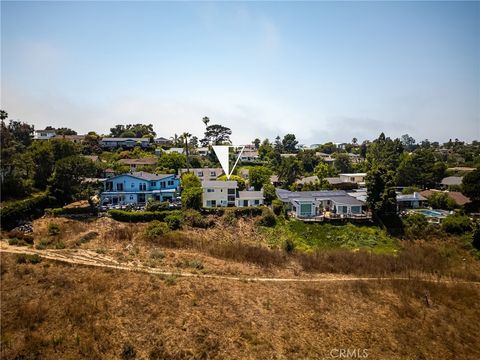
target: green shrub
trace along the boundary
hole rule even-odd
[[[145,231],[145,235],[150,239],[154,239],[162,236],[169,232],[170,230],[167,224],[163,222],[157,221],[159,220],[155,220],[151,222],[150,222],[147,227]]]
[[[203,191],[201,187],[191,187],[183,190],[181,194],[182,200],[182,206],[187,209],[200,209],[202,206],[202,197]]]
[[[214,221],[213,220],[209,220],[205,217],[199,212],[193,209],[187,209],[183,211],[183,219],[185,224],[192,227],[203,228],[207,228],[214,225]]]
[[[272,207],[273,211],[277,216],[281,214],[284,206],[284,203],[280,200],[276,199],[272,201]]]
[[[146,208],[144,208],[148,211],[164,211],[169,209],[169,203],[167,202],[162,202],[153,200],[149,200],[146,205]]]
[[[16,238],[11,238],[8,240],[8,244],[10,245],[19,246],[26,246],[28,245],[24,240]]]
[[[13,239],[15,238],[24,242],[28,244],[33,244],[34,240],[34,238],[32,234],[27,234],[21,231],[17,230],[13,230],[9,232],[8,232],[7,236],[11,239]]]
[[[54,203],[54,199],[45,194],[41,194],[22,200],[10,202],[1,209],[0,216],[0,221],[2,228],[9,230],[17,226],[25,220],[29,220],[37,218],[43,215],[44,209],[48,207],[50,203]]]
[[[452,234],[460,234],[472,230],[472,225],[471,221],[468,216],[460,215],[452,215],[454,216],[449,216],[445,218],[442,222],[442,229],[446,232]]]
[[[60,234],[61,230],[60,225],[59,225],[55,223],[50,223],[48,226],[48,235],[53,236]]]
[[[232,226],[236,224],[237,222],[237,218],[233,209],[227,209],[224,214],[223,217],[223,221],[226,225],[230,225]]]
[[[480,223],[477,223],[474,228],[472,234],[472,246],[478,250],[480,250]]]
[[[108,211],[108,214],[114,219],[118,221],[127,222],[147,222],[155,220],[164,221],[166,216],[177,213],[182,213],[178,210],[164,211],[156,211],[152,212],[148,211],[130,211],[113,209]]]
[[[76,245],[78,246],[84,243],[86,243],[94,239],[99,235],[98,233],[94,231],[91,231],[82,236],[76,241]]]
[[[98,213],[98,209],[97,208],[89,207],[77,207],[73,208],[46,208],[45,211],[46,214],[49,215],[56,217],[56,216],[71,215],[84,215],[82,214],[89,215],[94,215]]]
[[[170,214],[165,217],[165,221],[170,229],[173,230],[181,229],[182,228],[183,222],[182,215],[177,213],[173,213],[175,214]]]
[[[42,259],[41,258],[38,254],[18,254],[16,259],[16,263],[19,264],[35,264],[40,263]]]
[[[257,223],[258,225],[268,227],[274,227],[276,224],[276,219],[275,215],[271,212],[268,212],[259,219]]]
[[[293,252],[295,248],[295,244],[292,239],[286,239],[283,243],[283,248],[285,251],[289,253]]]

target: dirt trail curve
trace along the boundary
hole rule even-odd
[[[379,277],[356,277],[340,275],[333,275],[329,274],[322,277],[275,278],[261,277],[236,276],[179,272],[165,271],[160,269],[132,264],[122,264],[110,257],[99,254],[93,251],[83,249],[41,250],[29,248],[13,246],[2,242],[0,246],[0,252],[16,254],[37,254],[43,258],[56,261],[80,265],[114,269],[128,271],[135,271],[160,275],[196,278],[203,278],[242,281],[269,282],[319,282],[358,281],[407,280],[430,282],[480,285],[480,282],[451,279],[409,277],[403,276]]]

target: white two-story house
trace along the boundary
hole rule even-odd
[[[231,207],[235,206],[239,207],[254,206],[258,206],[264,204],[264,198],[263,191],[238,191],[238,186],[237,181],[202,181],[203,195],[203,207]]]

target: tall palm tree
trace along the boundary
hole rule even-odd
[[[189,161],[188,163],[189,158],[189,154],[188,139],[193,135],[187,132],[184,132],[181,136],[183,140],[185,148],[186,159],[187,167],[187,172],[189,172]]]
[[[209,118],[205,116],[202,120],[206,127],[207,127],[209,122],[210,122],[210,119]]]
[[[175,132],[174,136],[170,137],[170,140],[172,140],[173,146],[178,146],[179,141],[180,141],[179,137]]]

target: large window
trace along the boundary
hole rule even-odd
[[[300,216],[307,217],[312,215],[312,204],[308,203],[309,204],[300,204]]]
[[[123,191],[123,183],[117,183],[116,185],[117,191]]]

